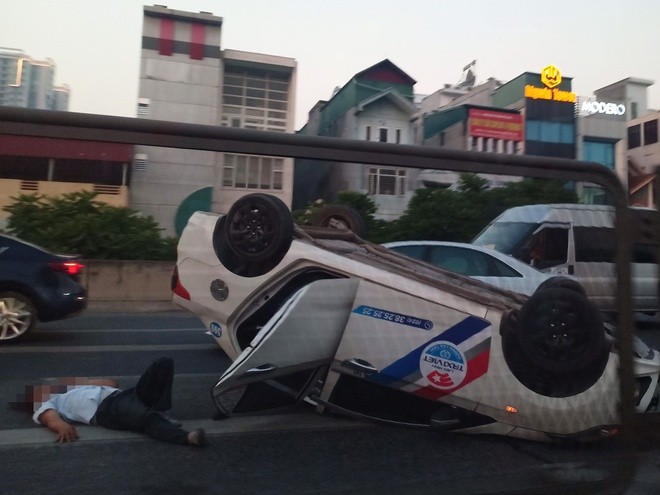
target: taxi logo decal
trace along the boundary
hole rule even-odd
[[[425,376],[431,386],[444,390],[454,388],[462,383],[466,375],[467,366],[465,357],[461,351],[455,346],[448,342],[434,342],[428,345],[422,353],[419,366],[422,375]]]
[[[453,392],[482,376],[488,371],[492,328],[490,321],[472,316],[468,317],[438,335],[426,343],[386,367],[380,372],[369,377],[372,381],[404,390],[429,399],[435,399]]]

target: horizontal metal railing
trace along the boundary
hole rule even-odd
[[[602,165],[572,160],[535,156],[526,156],[450,150],[426,146],[393,144],[301,135],[122,117],[0,107],[0,134],[73,139],[175,148],[302,158],[349,163],[387,165],[391,166],[519,176],[589,182],[600,185],[609,192],[616,208],[617,255],[616,262],[618,281],[617,306],[619,321],[619,332],[622,434],[624,446],[630,449],[631,465],[622,466],[624,475],[630,476],[634,469],[635,421],[633,398],[632,330],[633,326],[630,273],[631,250],[633,237],[640,232],[634,228],[627,206],[627,193],[614,173]]]

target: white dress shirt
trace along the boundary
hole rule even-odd
[[[65,393],[52,395],[49,399],[38,407],[33,415],[33,420],[40,425],[39,417],[42,413],[50,409],[57,411],[63,419],[74,422],[89,424],[96,412],[100,403],[108,396],[119,389],[106,386],[84,385],[86,386],[76,386]]]

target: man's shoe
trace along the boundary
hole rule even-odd
[[[188,444],[200,447],[207,446],[207,441],[205,431],[201,428],[197,428],[197,429],[189,433],[187,438]]]

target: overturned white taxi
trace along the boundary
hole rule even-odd
[[[287,206],[272,195],[250,194],[237,201],[226,215],[197,212],[191,218],[179,242],[177,264],[172,280],[174,302],[198,316],[233,362],[214,387],[213,396],[220,411],[229,416],[278,409],[305,400],[321,411],[332,411],[394,423],[473,433],[490,433],[534,439],[598,438],[615,432],[619,421],[616,342],[602,323],[599,313],[576,281],[558,277],[545,282],[529,298],[415,261],[363,240],[347,230],[295,227]],[[660,354],[636,340],[636,406],[641,412],[657,407]]]

